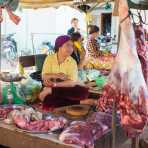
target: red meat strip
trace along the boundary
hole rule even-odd
[[[142,25],[142,24],[140,25],[136,25],[134,26],[136,39],[137,49],[138,55],[141,63],[143,74],[147,85],[148,87],[148,45],[146,43],[146,37],[145,30]]]
[[[49,130],[51,131],[59,129],[64,128],[65,124],[66,126],[67,121],[66,119],[62,117],[56,118],[52,118],[48,120],[44,120],[32,121],[28,122],[25,118],[25,117],[20,114],[15,114],[17,115],[13,115],[13,120],[16,125],[21,128],[26,130],[33,131],[38,131],[36,132],[45,131],[49,131]]]
[[[12,108],[0,108],[0,118],[4,118],[3,119],[7,118],[7,115],[14,109]]]
[[[13,113],[13,114],[12,118],[14,123],[19,127],[23,129],[27,126],[27,121],[21,114]]]

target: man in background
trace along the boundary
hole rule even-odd
[[[77,32],[80,32],[80,29],[78,27],[79,20],[77,18],[73,18],[71,21],[71,27],[68,31],[67,33],[70,37],[73,33]]]

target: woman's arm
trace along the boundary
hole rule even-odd
[[[50,79],[56,79],[67,80],[68,78],[68,76],[63,73],[46,73],[48,74],[43,74],[42,76],[42,80],[47,79],[45,80]]]
[[[52,87],[53,86],[55,81],[57,80],[55,79],[59,79],[63,80],[63,81],[68,79],[66,75],[62,73],[56,73],[58,74],[53,73],[49,73],[47,74],[43,74],[42,77],[43,82],[46,87]],[[51,80],[54,79],[54,82]]]
[[[66,80],[66,81],[54,83],[54,85],[52,86],[57,87],[73,87],[77,85],[84,86],[84,84],[78,81],[68,80]]]
[[[48,80],[52,78],[56,78],[57,77],[56,74],[50,73],[46,73],[48,74],[42,74],[42,80]]]

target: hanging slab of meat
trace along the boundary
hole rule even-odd
[[[20,20],[21,20],[19,16],[16,15],[12,12],[15,11],[17,9],[19,1],[17,0],[1,0],[0,5],[0,24],[3,20],[2,11],[5,9],[7,12],[11,21],[17,25],[19,24]]]
[[[148,88],[148,44],[146,44],[146,35],[145,31],[146,32],[142,25],[142,24],[140,25],[134,25],[135,34],[136,38],[137,50],[139,59],[140,59],[141,64],[144,77],[144,78],[146,82]]]
[[[20,20],[21,20],[19,16],[15,15],[9,7],[6,8],[8,14],[11,21],[17,25],[19,24]]]
[[[126,132],[127,132],[128,136],[133,137],[141,133],[147,121],[148,117],[148,89],[146,85],[142,71],[141,64],[138,57],[136,43],[134,30],[131,22],[129,17],[127,17],[128,15],[128,9],[127,0],[119,0],[119,14],[121,31],[119,49],[116,59],[111,72],[109,76],[108,81],[105,86],[103,91],[103,95],[101,97],[98,101],[98,107],[99,111],[112,112],[112,107],[113,101],[115,98],[117,109],[120,113],[121,119],[121,123]]]

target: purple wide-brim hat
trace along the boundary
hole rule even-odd
[[[63,44],[71,40],[69,36],[67,35],[63,35],[58,37],[57,38],[55,42],[55,49],[56,49],[60,48]]]

